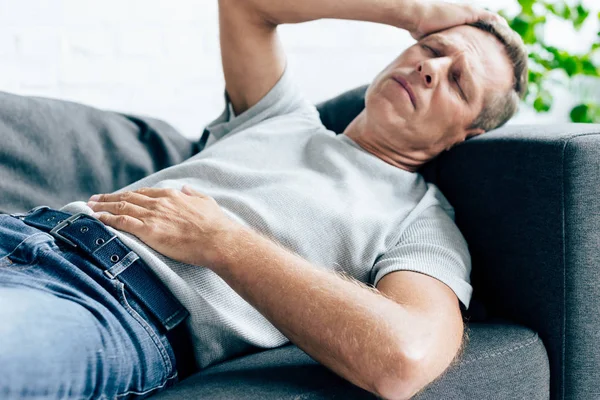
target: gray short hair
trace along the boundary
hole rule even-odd
[[[511,89],[507,92],[503,93],[494,93],[484,100],[484,104],[482,110],[471,125],[471,128],[480,128],[487,131],[497,128],[503,125],[517,112],[520,100],[524,98],[527,89],[528,75],[527,60],[528,62],[528,52],[520,36],[508,27],[495,21],[480,20],[469,25],[494,35],[504,46],[504,48],[513,68],[513,81]]]

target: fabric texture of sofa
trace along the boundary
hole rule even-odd
[[[425,166],[421,172],[440,187],[455,208],[457,224],[468,241],[473,260],[474,297],[471,308],[465,313],[470,338],[459,361],[415,399],[600,399],[600,320],[597,309],[600,287],[597,269],[600,264],[600,186],[600,125],[566,125],[508,126],[463,143]],[[113,191],[158,170],[180,162],[201,150],[201,142],[189,141],[165,122],[150,118],[119,114],[68,102],[0,93],[0,212],[21,212],[43,204],[57,208],[71,201],[87,199],[93,193]],[[280,348],[261,351],[214,365],[153,396],[157,399],[355,399],[374,397],[324,368],[292,344]],[[364,106],[364,86],[343,94],[318,106],[324,124],[338,134]]]

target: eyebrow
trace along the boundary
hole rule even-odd
[[[475,85],[475,81],[474,79],[472,70],[469,64],[463,58],[462,64],[462,68],[464,72],[462,75],[467,79],[462,80],[468,84],[461,86],[465,95],[467,102],[469,102],[469,98],[473,98],[473,93],[472,89]],[[451,42],[442,36],[438,34],[434,34],[422,39],[426,42],[432,41],[441,46],[445,50],[451,49],[456,50],[456,46]]]
[[[442,36],[437,34],[433,34],[424,38],[423,41],[428,42],[428,41],[432,41],[441,46],[445,49],[451,48],[452,49],[456,49],[456,46],[451,42]]]

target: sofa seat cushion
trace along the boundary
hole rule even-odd
[[[539,336],[534,332],[522,326],[488,322],[469,324],[469,341],[459,362],[452,367],[440,378],[415,397],[415,400],[452,399],[509,399],[548,400],[550,393],[550,376],[547,352]]]
[[[419,400],[438,399],[549,399],[549,371],[547,355],[544,346],[536,333],[521,326],[498,323],[471,323],[469,330],[469,341],[461,360],[452,367],[440,378],[414,398]],[[152,397],[156,399],[171,400],[190,398],[218,400],[233,399],[303,399],[349,399],[376,398],[367,392],[347,382],[313,360],[296,346],[289,345],[224,362],[206,369],[184,380],[173,387]]]

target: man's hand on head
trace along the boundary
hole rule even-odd
[[[412,37],[418,40],[424,36],[456,26],[475,22],[479,20],[489,20],[498,22],[507,25],[506,20],[496,13],[467,4],[458,4],[441,1],[417,1],[415,5],[415,20],[408,29]]]

